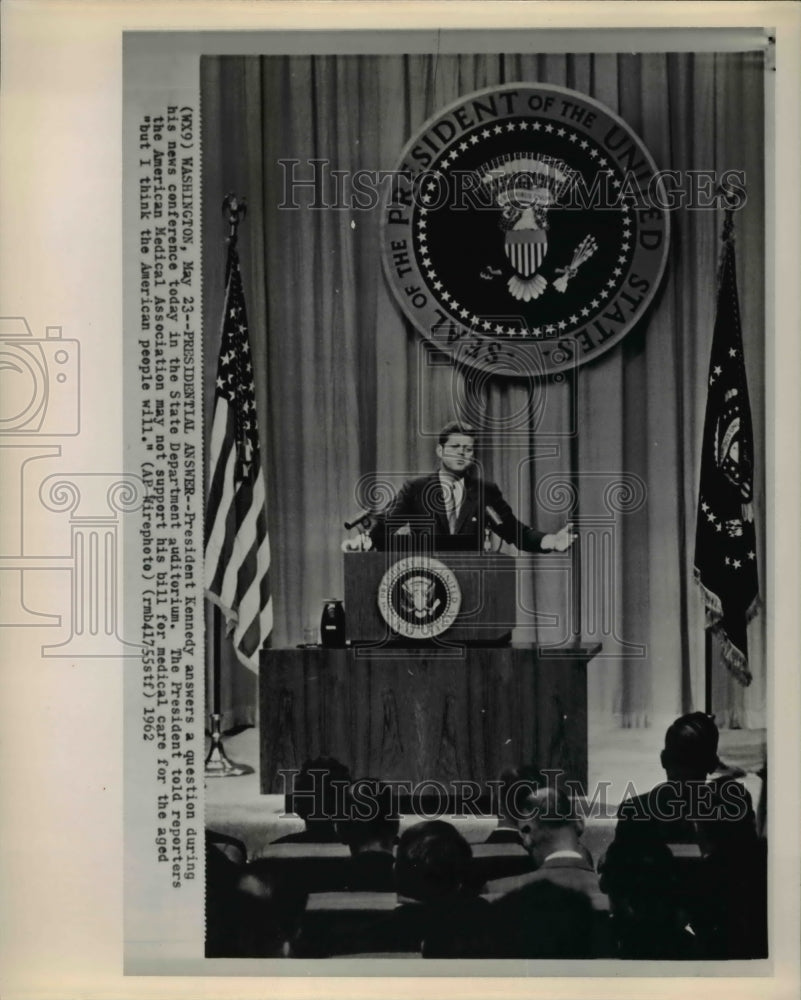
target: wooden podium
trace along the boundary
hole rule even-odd
[[[512,557],[477,553],[393,551],[345,554],[345,606],[348,646],[340,649],[317,648],[264,650],[260,666],[261,792],[285,793],[282,771],[299,770],[306,759],[333,755],[348,766],[352,775],[409,783],[419,797],[426,782],[453,787],[460,782],[486,783],[497,779],[503,770],[525,763],[562,770],[568,778],[587,784],[587,663],[601,648],[596,644],[545,647],[513,645],[508,641],[516,619],[518,561]],[[395,623],[413,634],[416,624],[452,605],[448,627],[440,613],[437,634],[422,642],[400,634],[387,623],[387,604],[401,606]]]

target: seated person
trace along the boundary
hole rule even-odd
[[[242,870],[235,887],[229,932],[229,948],[224,954],[235,957],[295,957],[300,924],[307,900],[307,893],[281,871],[280,862],[273,859],[256,859]]]
[[[610,848],[615,859],[638,858],[643,852],[655,854],[659,846],[695,848],[699,859],[674,862],[678,902],[686,911],[700,951],[704,958],[740,958],[759,957],[765,953],[766,935],[764,854],[760,851],[750,797],[744,786],[727,774],[717,777],[712,773],[722,769],[717,754],[719,734],[713,719],[700,711],[681,716],[667,729],[660,759],[668,779],[644,794],[625,801],[619,807],[614,840]],[[625,867],[625,860],[616,861],[604,878],[611,894],[625,892],[614,885],[615,874]]]
[[[433,547],[482,551],[486,528],[490,529],[504,541],[526,552],[565,551],[576,538],[568,524],[555,534],[546,534],[529,527],[517,520],[497,485],[483,480],[475,474],[474,455],[476,432],[469,427],[452,421],[442,429],[436,449],[440,467],[432,473],[406,482],[395,498],[384,511],[371,517],[369,530],[358,538],[346,541],[343,546],[345,551],[375,548],[383,551],[391,546],[390,537],[400,529],[407,528],[414,537],[427,537],[433,540]]]
[[[206,877],[205,890],[206,928],[205,953],[207,957],[219,957],[229,954],[232,948],[231,929],[236,910],[235,901],[237,883],[244,868],[246,857],[244,845],[233,838],[207,830],[205,839],[206,847]]]
[[[689,924],[689,915],[683,907],[678,889],[674,860],[669,848],[663,842],[645,842],[622,849],[620,844],[613,843],[605,854],[600,871],[600,885],[609,895],[612,918],[611,925],[614,957],[622,959],[647,960],[687,960],[701,958],[699,943]]]
[[[563,836],[569,838],[571,843],[570,849],[577,851],[590,871],[594,872],[594,862],[591,854],[581,841],[584,828],[584,820],[574,800],[572,789],[556,771],[543,771],[527,765],[503,773],[499,809],[503,808],[505,826],[495,831],[496,836],[491,835],[487,842],[515,842],[525,846],[531,857],[535,868],[530,872],[494,879],[487,884],[487,891],[491,893],[501,893],[520,888],[533,879],[543,860],[542,852],[532,849],[529,828],[533,811],[541,812],[540,792],[545,796],[544,803],[549,801],[548,795],[552,795],[562,816],[569,820],[565,825]],[[521,831],[527,827],[528,841]]]
[[[523,812],[517,822],[523,843],[536,865],[535,872],[489,883],[489,892],[511,890],[493,903],[489,926],[493,929],[487,955],[508,958],[592,958],[608,954],[608,901],[600,886],[598,878],[578,840],[584,825],[570,796],[560,783],[551,781],[532,789],[524,799]]]
[[[486,843],[500,844],[504,843],[523,844],[517,823],[518,810],[516,804],[519,796],[522,801],[527,788],[537,784],[540,777],[540,771],[532,765],[522,765],[503,771],[496,785],[497,795],[496,813],[498,818],[498,825],[487,838]]]
[[[394,849],[398,839],[400,821],[393,804],[390,787],[372,779],[365,778],[354,782],[348,790],[345,803],[346,819],[336,824],[341,840],[349,847],[351,855],[346,888],[355,891],[393,891],[395,887],[394,876]]]
[[[420,952],[425,957],[469,957],[477,955],[475,949],[484,916],[489,912],[489,905],[470,888],[471,847],[454,826],[444,821],[435,820],[417,823],[405,830],[399,841],[396,854],[395,877],[399,906],[385,918],[372,922],[347,939],[337,942],[333,953],[361,953]]]
[[[236,865],[244,865],[247,861],[247,850],[245,844],[237,838],[206,828],[205,835],[206,847],[207,851],[211,848],[215,849]]]
[[[334,758],[320,757],[305,761],[300,772],[295,777],[291,791],[294,811],[304,820],[306,830],[278,837],[273,843],[341,843],[334,820],[342,814],[345,791],[351,780],[347,767]]]

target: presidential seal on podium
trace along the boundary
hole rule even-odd
[[[461,591],[454,572],[440,560],[426,556],[410,556],[397,561],[389,567],[378,585],[378,604],[381,615],[394,632],[408,639],[423,640],[439,636],[453,625],[461,606]]]

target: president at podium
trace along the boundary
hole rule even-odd
[[[518,520],[496,484],[483,480],[475,474],[475,429],[453,421],[441,430],[436,449],[440,467],[430,474],[407,481],[385,510],[369,518],[368,525],[360,537],[346,541],[343,547],[346,551],[373,549],[384,550],[391,546],[390,538],[400,531],[407,531],[412,537],[427,538],[436,550],[482,551],[491,530],[504,541],[526,552],[566,551],[577,537],[568,523],[555,534],[541,533]]]

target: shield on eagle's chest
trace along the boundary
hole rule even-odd
[[[529,277],[535,274],[541,265],[547,253],[548,246],[546,230],[526,230],[508,231],[505,235],[505,253],[516,273],[524,277]]]

